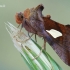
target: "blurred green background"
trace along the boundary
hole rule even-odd
[[[6,29],[4,22],[10,21],[9,22],[16,26],[18,26],[15,21],[15,18],[14,17],[16,12],[24,11],[26,8],[30,8],[35,7],[39,4],[43,4],[45,8],[43,12],[43,13],[46,17],[47,14],[50,14],[52,19],[63,24],[70,24],[70,0],[0,0],[0,70],[29,70],[27,64],[26,66],[25,60],[24,62],[20,54],[14,46],[12,41],[11,40],[11,39]],[[47,51],[52,57],[63,69],[64,70],[70,70],[70,67],[65,64],[64,63],[61,59],[60,61],[60,59],[51,47],[47,44]],[[38,38],[38,42],[41,46],[43,45],[43,41],[42,39],[37,37]],[[25,33],[25,30],[24,31]]]

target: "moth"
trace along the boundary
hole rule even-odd
[[[48,42],[50,45],[58,55],[66,64],[70,66],[70,32],[69,34],[70,30],[70,25],[64,25],[57,22],[53,20],[52,20],[50,15],[46,16],[43,16],[42,12],[44,8],[45,7],[41,4],[39,5],[35,8],[27,9],[28,10],[24,11],[24,13],[21,12],[16,14],[16,22],[20,24],[22,23],[21,28],[24,27],[27,31],[37,35],[44,38],[45,42]],[[55,38],[47,31],[45,30],[52,30],[50,29],[54,29],[62,33],[62,36]]]

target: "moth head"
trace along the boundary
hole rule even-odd
[[[24,16],[23,18],[23,13],[21,12],[17,13],[16,12],[15,18],[16,22],[18,23],[16,24],[21,24],[23,20]]]

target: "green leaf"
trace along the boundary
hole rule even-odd
[[[62,70],[62,69],[54,60],[45,50],[44,50],[41,52],[44,53],[46,57],[47,59],[48,57],[48,61],[51,63],[52,67],[52,70]],[[36,46],[40,49],[42,48],[33,40],[32,40]]]
[[[26,50],[23,49],[23,51],[26,57],[25,61],[26,60],[26,62],[28,65],[29,66],[30,70],[39,70],[39,67],[37,67],[37,65],[32,60],[29,55],[27,54]],[[23,55],[22,56],[23,56]],[[23,57],[24,58],[24,57]],[[27,59],[27,60],[26,60]]]
[[[28,66],[30,70],[62,70],[62,67],[61,69],[60,65],[57,64],[55,60],[54,62],[54,59],[44,50],[43,49],[41,55],[37,58],[33,60],[34,56],[35,57],[39,55],[35,52],[40,52],[37,50],[41,50],[41,47],[33,40],[32,39],[27,41],[28,42],[24,41],[28,39],[26,38],[30,38],[28,37],[22,32],[19,31],[21,30],[17,28],[10,23],[8,21],[8,24],[6,24],[8,28],[6,28],[10,35],[14,44],[14,45],[16,48],[20,53],[23,59],[26,63]],[[33,49],[33,47],[34,47],[34,48]]]

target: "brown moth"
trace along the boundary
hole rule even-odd
[[[16,21],[18,24],[22,24],[22,28],[21,26],[22,29],[24,27],[27,31],[31,33],[36,34],[41,37],[43,37],[45,41],[47,41],[54,50],[58,55],[66,64],[70,66],[70,32],[69,34],[70,30],[70,25],[64,25],[57,22],[51,19],[50,16],[44,17],[42,14],[42,12],[44,8],[44,6],[40,4],[41,5],[39,5],[35,8],[25,10],[23,14],[22,12],[16,14]],[[51,30],[49,29],[54,29],[60,31],[62,34],[63,35],[57,38],[53,38],[52,35],[51,35],[45,30]]]

